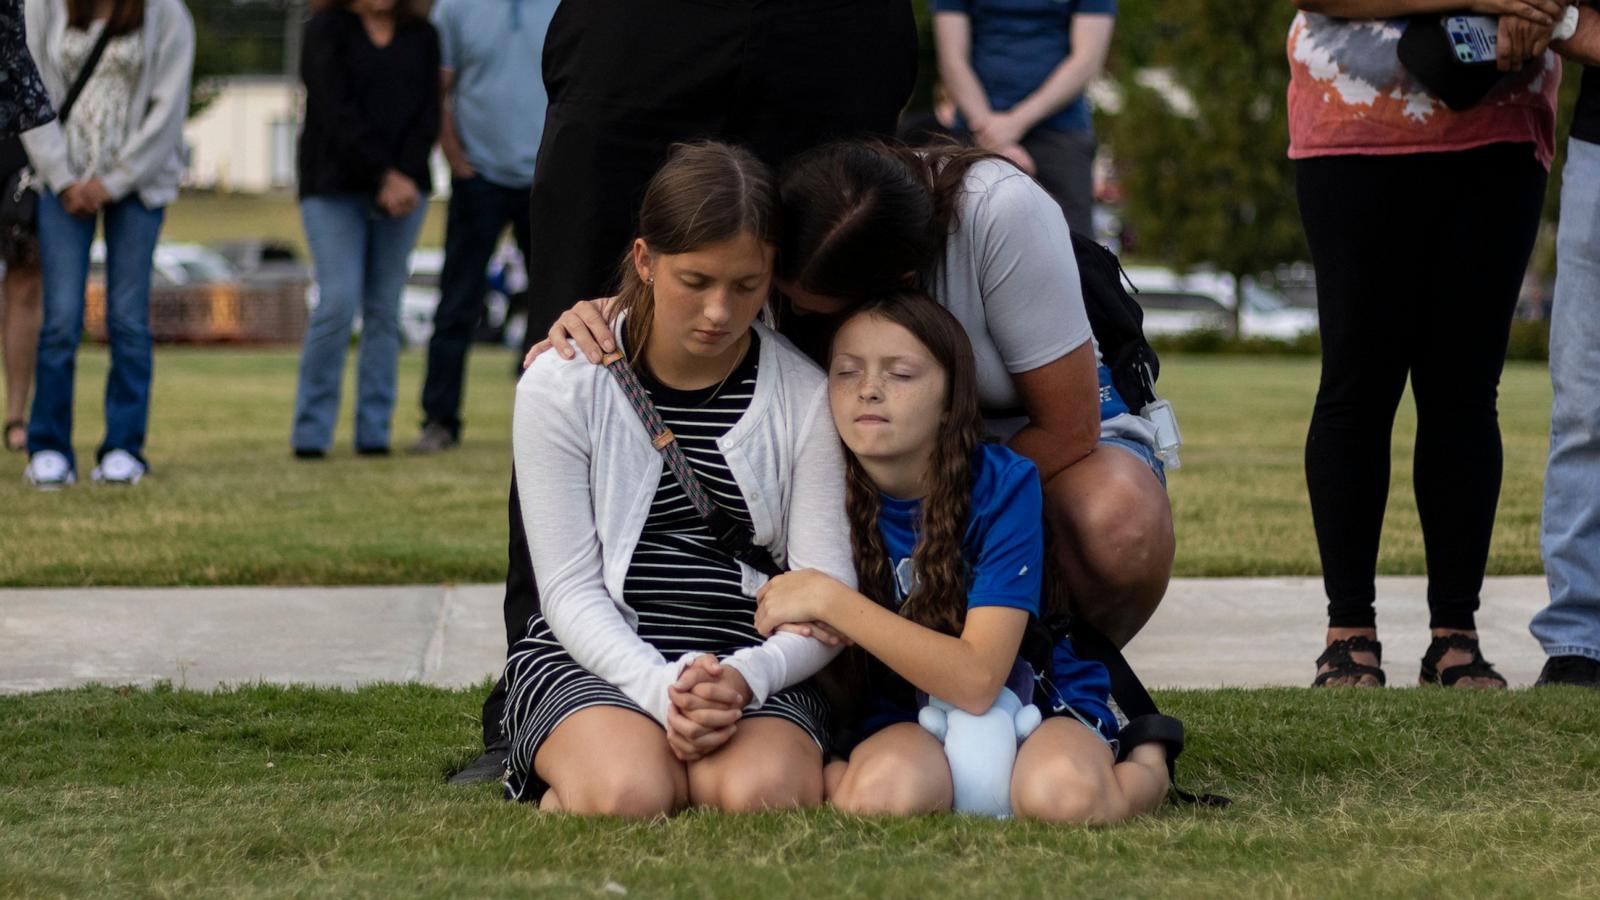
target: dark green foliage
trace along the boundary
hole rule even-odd
[[[1292,167],[1286,156],[1287,136],[1285,39],[1293,8],[1276,0],[1153,0],[1147,5],[1155,21],[1138,18],[1118,36],[1132,41],[1129,64],[1117,67],[1116,76],[1125,100],[1120,114],[1105,117],[1125,196],[1123,213],[1140,253],[1183,268],[1207,262],[1239,279],[1307,256],[1294,196]],[[1136,81],[1147,66],[1163,69],[1192,102],[1192,108]]]

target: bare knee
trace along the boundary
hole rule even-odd
[[[768,810],[815,807],[821,803],[823,795],[823,779],[820,766],[814,771],[809,767],[786,766],[781,759],[766,763],[744,767],[741,771],[731,772],[723,779],[717,792],[716,805],[724,811],[735,813],[758,812]]]
[[[842,811],[858,815],[919,815],[950,809],[953,798],[948,773],[933,773],[905,765],[901,761],[879,759],[860,764],[852,763],[846,771],[833,800],[834,805]],[[935,776],[943,774],[942,782]]]
[[[635,767],[617,767],[593,772],[586,777],[551,787],[559,796],[559,809],[581,815],[613,816],[625,818],[650,819],[671,814],[681,805],[679,788],[671,772],[667,769],[642,765]]]
[[[1016,816],[1057,823],[1080,824],[1105,824],[1127,819],[1127,811],[1118,809],[1117,793],[1109,772],[1103,774],[1087,770],[1067,760],[1059,760],[1037,768],[1013,787],[1013,806]]]

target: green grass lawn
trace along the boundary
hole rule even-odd
[[[1379,692],[1241,691],[1167,692],[1159,698],[1193,730],[1180,780],[1236,799],[1226,810],[1169,807],[1124,827],[1099,829],[942,817],[865,821],[826,811],[741,817],[694,813],[650,825],[552,816],[500,801],[494,787],[448,788],[441,776],[472,757],[479,692],[391,686],[353,692],[257,687],[211,694],[93,688],[0,700],[0,896],[502,896],[538,894],[653,897],[878,896],[1458,897],[1462,896],[1595,897],[1600,881],[1600,695],[1575,689],[1486,693],[1404,690]]]
[[[291,193],[262,195],[184,191],[178,200],[168,207],[162,233],[162,241],[205,244],[236,239],[267,239],[287,242],[297,248],[304,259],[309,259],[297,201]],[[441,247],[443,243],[446,201],[436,200],[430,203],[418,244],[425,247]]]
[[[438,583],[500,580],[504,574],[512,356],[481,347],[471,358],[464,446],[435,458],[357,459],[350,450],[351,373],[335,452],[322,463],[296,462],[287,448],[297,359],[293,349],[159,349],[149,446],[152,474],[132,491],[81,485],[53,495],[34,492],[21,481],[22,456],[0,457],[0,586]],[[1161,384],[1179,412],[1187,444],[1170,482],[1179,542],[1178,575],[1315,574],[1319,567],[1302,475],[1302,447],[1317,376],[1316,360],[1196,356],[1167,359]],[[1521,363],[1509,366],[1501,392],[1507,468],[1490,574],[1538,573],[1538,516],[1548,428],[1549,388],[1544,367]],[[1395,440],[1393,493],[1379,570],[1390,574],[1421,574],[1425,565],[1410,481],[1414,418],[1408,399],[1403,405]],[[99,437],[106,350],[92,345],[80,353],[76,445],[86,475]],[[413,350],[403,356],[394,441],[398,450],[415,437],[423,357]]]

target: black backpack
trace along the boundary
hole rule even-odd
[[[1092,331],[1098,343],[1103,363],[1110,370],[1114,388],[1135,415],[1147,405],[1156,401],[1155,383],[1161,369],[1157,355],[1146,339],[1142,328],[1143,310],[1123,286],[1127,278],[1116,255],[1092,239],[1075,232],[1071,234],[1072,246],[1079,271],[1083,297]]]

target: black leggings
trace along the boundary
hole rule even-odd
[[[1465,151],[1389,156],[1339,156],[1300,160],[1296,166],[1298,199],[1316,272],[1322,348],[1322,375],[1306,446],[1306,472],[1332,627],[1373,627],[1376,562],[1390,479],[1391,437],[1394,416],[1409,374],[1418,413],[1413,479],[1427,559],[1430,628],[1474,628],[1502,477],[1502,451],[1496,403],[1511,318],[1536,233],[1547,174],[1528,144],[1497,144]]]

